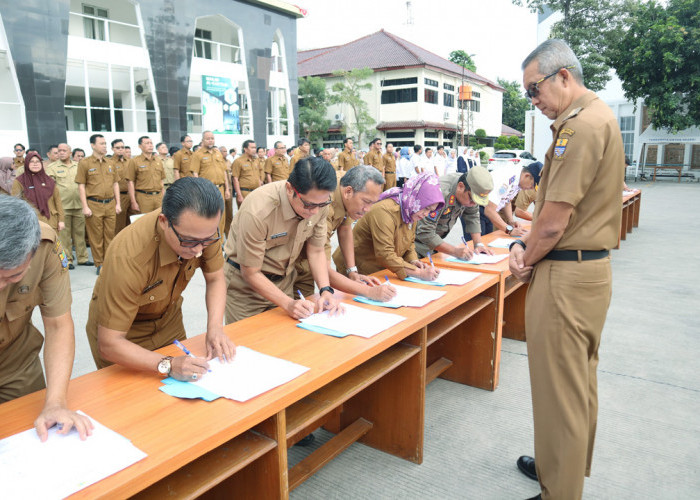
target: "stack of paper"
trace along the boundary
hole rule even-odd
[[[407,307],[422,307],[435,300],[443,296],[446,292],[413,288],[402,286],[392,284],[398,293],[392,300],[385,302],[374,301],[365,297],[358,296],[353,299],[356,301],[372,305],[392,308]]]
[[[347,304],[342,304],[346,311],[342,314],[332,316],[326,311],[311,316],[300,321],[296,326],[312,331],[338,337],[353,335],[369,338],[388,329],[406,319],[405,317],[391,313],[380,312]]]
[[[490,247],[497,248],[501,248],[508,249],[510,245],[514,240],[515,242],[515,238],[498,238],[488,243],[489,248]]]
[[[469,264],[492,264],[497,263],[509,257],[509,254],[490,255],[482,254],[475,254],[472,258],[468,260],[464,260],[454,257],[450,257],[445,259],[446,261],[462,263]]]
[[[481,273],[448,269],[440,269],[440,274],[436,280],[428,281],[413,277],[406,278],[406,281],[436,286],[457,285],[463,285],[477,278]]]
[[[77,431],[72,430],[66,435],[57,434],[57,428],[50,429],[48,441],[41,443],[34,428],[0,440],[0,471],[2,471],[2,497],[9,499],[31,498],[52,499],[61,499],[73,494],[139,461],[147,456],[124,437],[91,419],[94,426],[93,433],[85,441],[81,441]]]

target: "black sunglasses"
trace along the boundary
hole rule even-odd
[[[539,94],[540,90],[539,89],[539,84],[550,78],[558,73],[562,69],[572,69],[576,67],[573,65],[569,65],[571,66],[561,67],[552,73],[529,85],[525,92],[525,96],[530,99],[536,98]]]

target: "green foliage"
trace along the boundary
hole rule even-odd
[[[448,60],[465,68],[473,72],[476,72],[476,66],[472,58],[475,54],[467,54],[464,50],[455,50],[450,53],[448,57]]]
[[[326,134],[330,124],[330,120],[326,119],[326,115],[329,99],[324,79],[317,77],[306,77],[298,79],[299,85],[299,123],[304,136],[309,139],[311,143],[317,146],[322,145],[323,136]]]
[[[524,132],[525,124],[525,113],[530,107],[528,100],[524,97],[521,85],[518,81],[509,81],[499,78],[497,80],[498,84],[506,90],[503,95],[503,102],[502,123],[519,131]]]
[[[485,130],[480,128],[475,130],[474,135],[477,139],[481,139],[487,137],[486,131]]]
[[[370,68],[360,68],[348,71],[342,70],[332,72],[333,76],[342,77],[342,81],[339,81],[333,84],[332,89],[333,93],[330,98],[331,103],[347,105],[353,111],[354,122],[350,121],[350,117],[346,115],[343,125],[345,135],[356,135],[357,139],[357,148],[361,147],[363,135],[369,135],[377,132],[374,128],[376,121],[371,117],[367,103],[361,97],[361,90],[372,90],[372,84],[364,81],[375,72]]]
[[[677,131],[700,124],[700,2],[696,0],[668,0],[666,7],[654,1],[640,3],[632,10],[629,28],[610,53],[609,59],[621,80],[626,98],[634,102],[639,98],[644,99],[654,128],[666,127],[673,131]]]
[[[516,136],[506,136],[502,135],[494,142],[494,150],[496,151],[506,149],[524,149],[524,140]]]

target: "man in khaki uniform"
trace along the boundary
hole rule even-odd
[[[302,159],[310,156],[311,154],[310,150],[311,146],[309,140],[305,138],[301,138],[299,144],[290,161],[290,171],[292,171],[297,162]]]
[[[274,143],[275,154],[273,156],[267,159],[264,169],[267,177],[267,183],[275,182],[281,180],[287,180],[290,174],[290,170],[288,161],[285,155],[286,147],[280,140]]]
[[[348,171],[353,167],[359,164],[359,160],[355,156],[353,148],[354,144],[353,139],[349,137],[344,139],[344,149],[338,156],[338,170],[343,171]]]
[[[281,307],[292,317],[296,319],[307,317],[314,312],[314,303],[307,300],[297,300],[293,286],[296,277],[295,264],[304,246],[311,271],[320,290],[320,310],[336,311],[338,304],[329,285],[328,266],[324,251],[327,237],[326,220],[331,192],[335,190],[337,184],[335,172],[329,164],[321,159],[312,158],[300,160],[287,181],[273,182],[255,190],[234,217],[229,235],[224,249],[228,259],[225,273],[227,282],[226,319],[228,323],[246,318],[277,306]]]
[[[129,160],[126,176],[131,206],[134,213],[148,213],[161,207],[164,188],[165,171],[162,161],[158,156],[153,154],[153,144],[150,138],[142,135],[138,140],[138,145],[143,153]]]
[[[220,192],[224,202],[231,197],[230,187],[228,181],[226,173],[226,161],[219,149],[215,147],[215,139],[214,134],[210,131],[205,131],[202,136],[202,146],[193,154],[191,164],[191,169],[193,176],[208,179],[216,185]],[[224,235],[225,217],[222,217],[220,223],[220,232]]]
[[[224,234],[228,233],[233,216],[233,194],[234,194],[232,181],[232,174],[231,176],[233,162],[236,157],[236,152],[235,148],[231,148],[231,152],[227,151],[226,146],[219,146],[219,150],[225,163],[226,171],[226,184],[227,182],[231,193],[229,197],[224,199],[225,206],[224,225]]]
[[[258,170],[261,187],[266,181],[266,176],[264,168],[267,157],[266,154],[266,148],[261,146],[257,148],[256,166]]]
[[[534,418],[535,458],[521,456],[517,466],[529,477],[540,480],[541,498],[581,499],[585,479],[590,473],[597,418],[597,379],[598,349],[611,294],[611,274],[609,250],[617,244],[621,219],[624,154],[621,135],[615,116],[608,106],[584,86],[580,62],[563,40],[550,39],[538,46],[523,62],[523,83],[533,104],[552,120],[553,141],[547,153],[539,187],[532,229],[529,234],[511,246],[510,269],[517,278],[530,284],[527,292],[525,318]]]
[[[169,156],[168,151],[168,147],[166,143],[162,142],[156,145],[156,151],[161,161],[162,161],[165,175],[164,184],[164,191],[173,183],[175,179],[174,172],[174,163],[173,159]]]
[[[191,159],[193,154],[192,149],[193,142],[190,136],[185,135],[181,137],[181,142],[182,148],[173,155],[173,163],[175,179],[182,177],[188,177],[192,176],[191,169]]]
[[[121,213],[117,214],[115,226],[115,235],[119,233],[122,229],[128,225],[131,206],[130,198],[128,192],[128,181],[126,177],[129,160],[125,157],[125,147],[122,139],[114,139],[111,143],[113,154],[109,160],[115,172],[118,176],[118,182],[120,197],[121,209]]]
[[[66,434],[75,426],[83,440],[91,433],[92,426],[89,419],[67,409],[66,394],[73,364],[75,343],[73,321],[71,315],[71,294],[67,257],[60,244],[54,231],[46,224],[39,222],[33,208],[23,200],[9,196],[0,196],[0,226],[3,230],[3,236],[0,240],[0,404],[45,388],[46,392],[44,406],[34,424],[41,441],[47,440],[49,428],[56,424],[64,426],[58,433]],[[46,384],[39,354],[45,337],[32,325],[31,317],[35,306],[39,306],[44,326],[46,342],[44,353],[48,385]]]
[[[75,180],[79,185],[79,192],[83,213],[86,218],[86,228],[92,252],[96,273],[99,275],[106,251],[114,235],[115,229],[116,215],[121,212],[118,181],[117,176],[109,161],[105,158],[106,150],[106,141],[101,134],[94,134],[89,138],[94,154],[80,161]]]
[[[365,155],[363,160],[365,165],[370,165],[374,167],[381,172],[384,177],[385,175],[385,170],[383,158],[381,148],[382,150],[382,144],[381,139],[375,137],[370,144],[370,151]]]
[[[242,146],[243,155],[234,160],[232,168],[232,176],[237,205],[239,209],[243,201],[253,190],[261,186],[260,176],[256,154],[256,146],[254,141],[250,140],[245,140]]]
[[[396,160],[394,156],[394,148],[392,143],[388,143],[386,147],[386,153],[382,157],[384,168],[384,176],[386,180],[384,187],[385,190],[390,189],[396,186]]]
[[[75,181],[79,164],[71,159],[71,147],[67,144],[61,142],[58,146],[58,160],[45,168],[46,173],[54,179],[59,190],[64,213],[65,228],[59,232],[59,238],[69,260],[69,269],[74,269],[72,248],[75,247],[78,265],[90,266],[94,263],[90,262],[85,240],[85,219],[82,210],[78,186]]]
[[[225,303],[225,284],[218,228],[223,209],[219,191],[205,179],[184,178],[174,183],[164,196],[161,214],[156,211],[146,214],[119,234],[107,255],[104,271],[95,283],[86,329],[93,357],[98,369],[116,363],[135,369],[156,372],[182,380],[196,379],[207,371],[209,360],[218,356],[230,360],[234,358],[235,346],[223,332],[223,318]],[[182,293],[197,269],[201,267],[206,283],[207,328],[206,341],[206,357],[164,357],[152,351],[186,338],[182,317]]]
[[[15,156],[13,159],[13,167],[16,171],[20,168],[24,169],[24,162],[25,148],[22,144],[18,143],[14,145],[13,153],[14,151]],[[16,176],[19,176],[21,172],[17,172]]]

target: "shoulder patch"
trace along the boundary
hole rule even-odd
[[[563,128],[559,133],[559,137],[566,136],[564,135],[573,136],[575,133],[575,131],[569,128]]]
[[[434,221],[437,219],[437,211],[433,211],[429,213],[427,217],[428,217],[429,220]]]
[[[448,201],[449,206],[450,205],[454,205],[455,201],[455,195],[451,195]]]
[[[54,251],[58,256],[62,266],[64,270],[68,268],[69,263],[67,255],[60,242],[57,240],[54,247]]]
[[[568,139],[562,138],[556,140],[554,151],[554,158],[561,159],[564,155],[567,147],[568,141]]]
[[[441,217],[449,216],[449,215],[452,211],[452,207],[447,207],[442,213]]]

